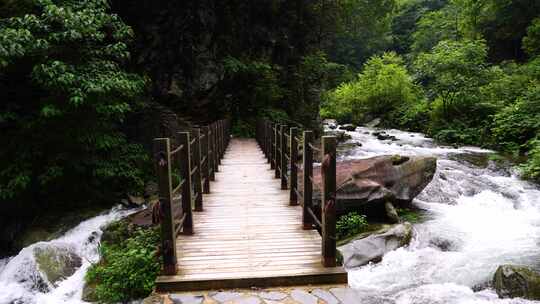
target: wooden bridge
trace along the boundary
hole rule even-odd
[[[336,265],[334,194],[335,190],[335,137],[323,137],[320,148],[313,145],[312,131],[305,131],[299,137],[299,129],[263,121],[258,122],[256,139],[230,139],[230,121],[221,120],[213,124],[179,133],[177,139],[163,138],[155,139],[154,145],[160,192],[159,204],[154,207],[154,218],[161,223],[162,251],[164,268],[156,283],[157,291],[179,291],[278,286],[305,284],[347,283],[347,275],[343,268]],[[318,151],[323,157],[322,183],[321,196],[325,207],[317,212],[312,207],[313,180],[313,151]],[[302,178],[302,190],[298,186],[298,176]],[[300,163],[299,152],[303,155]],[[298,175],[299,168],[304,171]]]

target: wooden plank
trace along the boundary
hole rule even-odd
[[[274,179],[275,171],[270,170],[266,159],[254,140],[233,139],[225,152],[224,157],[211,185],[211,193],[204,195],[204,212],[193,213],[193,221],[196,227],[194,235],[179,235],[176,242],[177,268],[177,275],[159,277],[156,282],[158,291],[177,291],[250,287],[283,286],[298,284],[319,284],[344,283],[347,279],[346,271],[339,267],[324,267],[321,263],[321,253],[322,239],[315,230],[303,230],[302,221],[302,206],[289,206],[291,201],[290,192],[281,190],[281,180]],[[276,147],[267,147],[271,152]]]

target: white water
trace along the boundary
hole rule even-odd
[[[85,273],[89,266],[99,258],[98,249],[99,240],[102,234],[101,227],[110,222],[121,218],[129,214],[133,210],[123,210],[119,208],[114,208],[107,213],[84,221],[61,237],[52,241],[35,243],[25,248],[16,256],[0,260],[0,304],[6,304],[10,303],[17,304],[84,303],[81,299]],[[54,286],[47,282],[40,281],[41,274],[36,266],[33,254],[34,248],[47,245],[58,246],[70,249],[82,258],[82,266],[71,276]],[[41,284],[41,290],[35,286]],[[45,289],[49,289],[48,293]]]
[[[362,158],[384,154],[419,155],[433,155],[438,157],[438,168],[434,179],[413,203],[427,212],[427,220],[415,226],[415,237],[409,246],[386,254],[380,263],[372,264],[349,271],[349,284],[359,291],[358,303],[435,304],[474,303],[538,303],[521,299],[501,300],[488,285],[497,267],[506,263],[525,265],[540,270],[540,191],[538,187],[522,180],[510,173],[494,169],[493,164],[484,169],[463,161],[456,161],[455,154],[480,154],[491,152],[474,147],[456,148],[436,146],[432,140],[418,133],[412,133],[386,129],[387,134],[397,137],[397,141],[380,141],[370,133],[375,130],[361,127],[354,132],[347,132],[353,137],[352,141],[362,143],[362,147],[357,148],[344,158]]]

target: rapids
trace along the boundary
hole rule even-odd
[[[47,242],[39,242],[24,248],[16,256],[0,260],[0,304],[25,304],[86,303],[81,300],[85,274],[88,267],[99,259],[98,246],[102,232],[101,227],[110,222],[121,218],[134,211],[116,207],[106,213],[82,222],[61,237]],[[39,279],[41,275],[35,261],[33,251],[35,246],[51,245],[68,246],[73,249],[74,253],[82,258],[82,266],[69,277],[54,285]]]
[[[430,139],[421,134],[392,130],[383,130],[398,140],[378,140],[372,133],[379,130],[361,127],[352,132],[346,132],[353,137],[350,141],[363,144],[341,157],[355,159],[385,154],[416,155],[433,155],[438,157],[438,167],[434,179],[412,203],[425,212],[425,220],[414,226],[415,236],[410,245],[386,254],[381,262],[349,270],[349,283],[359,297],[358,302],[365,304],[385,303],[408,304],[501,303],[534,303],[523,299],[500,300],[489,285],[497,266],[507,263],[525,265],[540,270],[540,190],[538,186],[522,180],[511,170],[502,169],[486,159],[491,151],[473,147],[454,148],[437,145]],[[485,159],[487,166],[477,165],[467,160],[473,158]]]

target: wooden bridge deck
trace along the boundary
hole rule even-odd
[[[177,240],[178,274],[173,276],[160,276],[157,281],[157,291],[178,291],[212,289],[279,286],[301,284],[316,284],[343,283],[347,281],[347,273],[340,267],[326,268],[321,265],[321,238],[316,230],[302,230],[301,206],[289,206],[289,191],[280,189],[280,180],[276,179],[256,141],[252,139],[233,139],[229,144],[215,181],[211,185],[211,194],[204,194],[204,212],[194,212],[194,235],[180,235]]]

